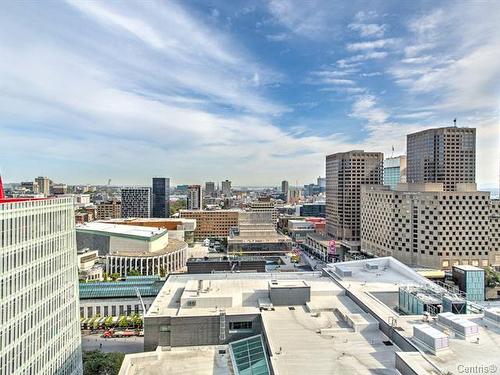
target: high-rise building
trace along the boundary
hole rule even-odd
[[[406,156],[402,155],[402,156],[387,158],[384,161],[383,181],[384,185],[390,186],[394,191],[396,188],[398,183],[406,183]]]
[[[284,194],[288,194],[289,186],[289,185],[288,181],[284,180],[281,183],[281,192]]]
[[[35,181],[38,185],[39,193],[46,195],[44,196],[49,196],[51,192],[50,191],[50,180],[48,177],[44,177],[40,176],[35,179]]]
[[[205,190],[204,192],[206,197],[214,197],[215,193],[215,183],[213,182],[206,182],[205,185]]]
[[[293,188],[289,188],[288,193],[288,203],[295,204],[299,203],[301,201],[302,197],[302,189],[294,187]]]
[[[78,375],[82,373],[81,338],[80,334],[78,276],[73,201],[72,197],[48,199],[5,199],[0,179],[0,302],[1,309],[0,322],[0,374],[61,374]]]
[[[476,128],[468,128],[446,127],[430,129],[407,135],[407,183],[425,183],[429,182],[444,183],[444,191],[454,191],[457,183],[475,183]]]
[[[455,265],[462,264],[484,267],[494,264],[500,249],[491,247],[490,242],[495,243],[499,235],[492,233],[494,226],[494,210],[488,192],[477,191],[471,184],[456,184],[456,191],[444,191],[442,183],[429,183],[425,184],[399,184],[397,190],[390,190],[388,186],[364,186],[361,196],[361,251],[371,255],[382,256],[392,256],[406,264],[449,270]]]
[[[222,186],[221,184],[222,189],[222,193],[225,197],[229,197],[232,195],[231,186],[231,181],[227,180],[223,181],[222,182]]]
[[[356,150],[347,152],[333,154],[326,157],[326,226],[327,234],[342,242],[347,249],[352,251],[359,250],[359,244],[361,231],[360,226],[360,211],[361,185],[382,184],[383,176],[383,154],[379,152],[367,152]]]
[[[121,216],[124,218],[133,217],[146,218],[150,217],[151,209],[151,188],[147,187],[130,187],[126,188],[121,188],[121,209],[122,211]]]
[[[154,177],[152,180],[152,218],[164,218],[170,216],[170,207],[169,203],[170,199],[170,179],[161,177]]]
[[[324,191],[326,187],[326,178],[320,177],[318,177],[317,180],[317,184],[322,191]]]
[[[190,210],[201,210],[202,208],[203,203],[202,196],[202,189],[200,185],[191,185],[188,187],[187,196],[187,209]]]

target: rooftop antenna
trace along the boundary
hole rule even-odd
[[[394,146],[392,145],[391,159],[393,157],[394,153]]]
[[[456,117],[453,121],[454,123],[454,127],[457,127],[457,121]]]

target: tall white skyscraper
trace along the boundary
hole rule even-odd
[[[60,374],[75,375],[82,374],[81,340],[80,335],[77,259],[74,220],[73,198],[33,199],[9,199],[4,197],[0,178],[0,374]]]

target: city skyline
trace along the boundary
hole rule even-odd
[[[455,117],[459,127],[477,127],[477,183],[482,188],[498,187],[498,99],[500,68],[492,62],[498,60],[500,32],[495,23],[500,4],[438,2],[401,5],[395,2],[337,4],[312,1],[307,3],[286,1],[255,2],[250,5],[218,1],[202,4],[194,1],[178,3],[87,3],[70,1],[39,6],[35,3],[6,4],[0,18],[3,26],[0,38],[2,88],[0,110],[0,167],[8,182],[30,180],[40,175],[73,184],[105,184],[110,177],[114,184],[147,184],[151,176],[172,176],[172,180],[190,183],[231,179],[235,185],[279,185],[282,179],[302,185],[325,173],[325,155],[359,149],[372,152],[384,152],[385,157],[405,154],[406,134],[434,127],[452,126]]]

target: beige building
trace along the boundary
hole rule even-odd
[[[475,183],[476,128],[468,128],[446,127],[444,128],[434,128],[407,135],[407,183],[443,183],[445,191],[452,191],[456,189],[456,184],[463,183]]]
[[[484,267],[494,263],[496,250],[492,249],[490,240],[491,204],[489,193],[477,191],[474,184],[456,184],[456,191],[444,191],[443,184],[437,183],[425,184],[399,184],[395,191],[386,186],[363,186],[361,197],[361,251],[377,256],[392,256],[406,264],[430,267],[441,269],[451,269],[452,265],[467,264]]]
[[[490,201],[490,237],[489,244],[490,250],[489,250],[493,257],[492,260],[492,264],[496,269],[500,271],[500,199],[495,199]]]
[[[252,202],[248,205],[250,213],[251,212],[262,212],[269,213],[275,226],[277,225],[278,215],[278,210],[277,210],[275,202],[274,202],[269,199],[265,200],[261,200],[253,202]]]
[[[334,154],[326,156],[326,233],[336,239],[342,241],[342,245],[351,251],[358,251],[361,231],[360,226],[360,211],[361,185],[369,184],[371,185],[382,184],[383,178],[383,154],[378,152],[367,152],[357,150]]]
[[[106,202],[97,204],[96,213],[96,219],[98,220],[109,219],[113,219],[120,218],[121,216],[121,202],[114,200],[110,202]]]
[[[227,250],[228,254],[262,255],[277,255],[286,253],[291,250],[292,242],[291,238],[285,235],[278,233],[272,219],[271,213],[267,212],[240,212],[238,227],[231,231],[230,235],[227,240]]]
[[[46,197],[49,196],[50,196],[51,192],[50,190],[51,180],[47,177],[40,176],[35,179],[35,181],[37,184],[38,188],[38,192],[45,195]]]
[[[196,228],[194,232],[194,241],[201,241],[207,238],[217,238],[221,239],[229,236],[230,229],[238,226],[239,210],[179,210],[180,218],[192,219],[196,219]]]

